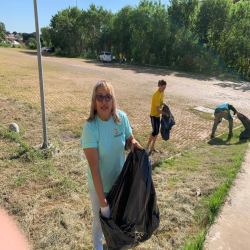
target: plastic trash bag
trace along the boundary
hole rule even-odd
[[[162,115],[161,122],[161,131],[160,129],[161,135],[163,140],[169,140],[170,132],[171,129],[174,124],[175,126],[175,122],[174,117],[171,112],[168,106],[166,105],[164,105],[162,110],[168,114],[168,116],[164,115]]]
[[[126,249],[133,247],[144,241],[148,240],[159,225],[159,212],[156,200],[155,190],[151,175],[151,162],[145,150],[135,149],[134,153],[130,152],[127,158],[122,171],[108,194],[106,198],[109,204],[111,212],[111,217],[108,219],[104,217],[100,212],[100,217],[102,228],[108,248],[111,250]]]
[[[241,139],[245,139],[250,138],[250,121],[245,115],[241,114],[240,115],[239,113],[238,118],[242,123],[244,125],[245,129],[242,133],[241,131],[240,138]]]

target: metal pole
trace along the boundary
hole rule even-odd
[[[34,6],[34,10],[36,29],[37,48],[38,65],[39,73],[40,89],[41,103],[42,113],[43,131],[43,143],[42,148],[46,148],[48,147],[47,132],[46,123],[45,104],[44,96],[43,79],[42,63],[41,54],[40,36],[39,29],[38,18],[37,5],[37,1],[35,0],[33,0]]]

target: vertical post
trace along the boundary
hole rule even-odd
[[[40,90],[41,104],[42,114],[43,132],[43,143],[42,148],[46,148],[48,147],[47,132],[46,123],[45,104],[44,96],[43,77],[42,64],[41,53],[40,36],[38,20],[37,4],[37,0],[33,0],[34,6],[35,23],[36,27],[36,31],[37,49],[38,64],[39,74]]]

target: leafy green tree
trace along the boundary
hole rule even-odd
[[[24,33],[22,34],[23,38],[23,42],[27,43],[26,42],[26,40],[27,42],[30,37],[35,38],[36,38],[36,32],[32,32],[34,33]]]
[[[170,19],[171,24],[180,28],[184,27],[187,29],[191,29],[195,22],[197,13],[199,9],[199,0],[170,0],[170,5],[168,9],[169,21]]]
[[[169,34],[168,30],[167,19],[167,15],[165,5],[162,5],[160,1],[159,2],[155,1],[156,2],[144,0],[140,2],[138,7],[130,12],[131,26],[132,33],[131,38],[131,49],[134,60],[144,63],[158,63],[165,64],[166,58],[166,40]]]
[[[198,52],[196,47],[197,42],[194,37],[192,32],[194,29],[199,8],[199,0],[170,0],[170,4],[171,4],[168,8],[169,23],[170,35],[168,40],[169,44],[169,58],[170,64],[176,66],[180,66],[186,69],[194,69],[194,62]]]
[[[48,27],[45,27],[41,28],[41,38],[43,41],[45,46],[50,47],[51,45],[50,30],[50,28]]]
[[[112,20],[111,32],[112,34],[112,44],[114,49],[113,53],[117,55],[117,56],[121,53],[125,55],[128,59],[132,58],[131,43],[132,30],[131,23],[131,18],[130,16],[133,9],[131,6],[128,5],[124,7],[116,14],[115,14]]]
[[[36,49],[37,47],[37,42],[36,38],[32,37],[30,37],[26,42],[27,47],[30,49]]]
[[[219,43],[221,39],[221,35],[227,24],[229,16],[231,6],[233,2],[232,0],[204,0],[200,8],[200,11],[197,18],[196,27],[196,33],[199,39],[203,43],[208,44],[211,49],[218,52],[220,44]]]
[[[235,69],[237,73],[246,77],[250,77],[250,69],[249,71],[250,63],[250,4],[250,0],[246,0],[244,1],[240,1],[233,5],[230,12],[230,17],[228,21],[228,24],[226,28],[223,32],[222,35],[220,51],[221,56],[226,62],[229,68]]]
[[[110,24],[112,17],[112,13],[106,10],[105,11],[101,5],[101,7],[97,7],[93,4],[91,4],[88,10],[84,13],[83,20],[83,30],[85,38],[85,45],[86,45],[88,49],[90,49],[92,53],[99,53],[101,49],[101,47],[104,48],[106,43],[106,47],[111,47],[110,42],[111,44],[110,37]]]
[[[5,39],[6,30],[5,25],[3,22],[0,22],[0,42],[4,41]]]
[[[69,55],[72,54],[79,54],[81,53],[80,49],[81,37],[83,32],[83,28],[81,24],[81,21],[82,11],[79,10],[78,7],[72,7],[74,8],[69,7],[69,8],[58,12],[56,15],[52,16],[52,18],[50,22],[51,31],[50,36],[51,34],[51,41],[54,46],[58,48],[63,52]]]
[[[152,28],[150,31],[149,36],[150,36],[148,41],[150,48],[149,53],[150,59],[150,63],[152,64],[169,65],[170,61],[170,52],[169,48],[171,48],[171,44],[169,43],[170,33],[168,18],[168,14],[166,8],[166,6],[161,4],[160,2],[154,2],[154,5],[153,10],[151,16],[151,22]]]

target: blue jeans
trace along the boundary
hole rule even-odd
[[[100,205],[98,197],[96,191],[89,187],[89,191],[92,207],[93,216],[92,235],[94,247],[95,250],[103,250],[102,239],[103,241],[103,232],[101,227],[101,223],[99,217]],[[105,193],[105,197],[107,194],[108,193]]]

